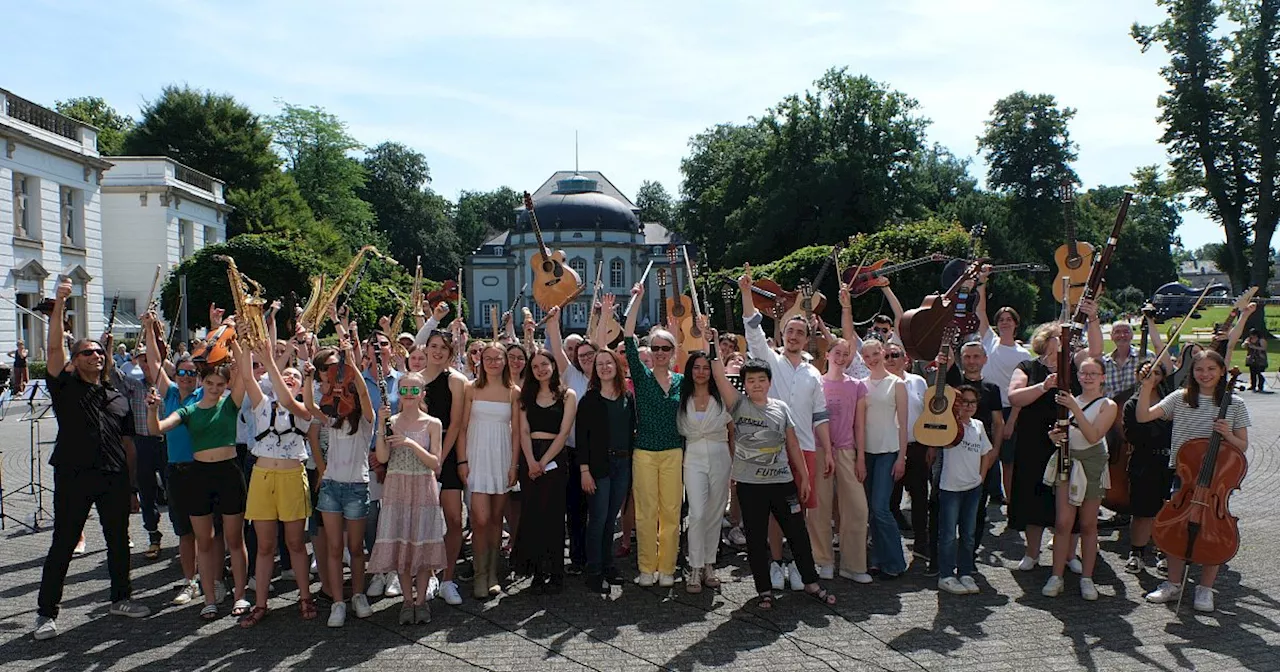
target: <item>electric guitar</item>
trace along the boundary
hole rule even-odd
[[[929,263],[946,261],[948,257],[940,253],[936,253],[894,265],[888,265],[888,259],[882,259],[870,265],[861,265],[850,269],[846,269],[842,275],[842,280],[849,288],[851,297],[855,298],[867,293],[874,288],[887,286],[891,283],[886,276],[905,270]]]

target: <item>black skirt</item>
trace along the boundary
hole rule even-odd
[[[562,451],[555,461],[558,467],[544,473],[535,480],[529,477],[528,465],[522,454],[519,472],[521,491],[521,515],[511,558],[511,565],[518,574],[562,574],[564,570],[564,549],[566,502],[566,487],[569,470],[566,456]],[[546,439],[533,439],[531,448],[535,459],[541,459],[554,441]]]

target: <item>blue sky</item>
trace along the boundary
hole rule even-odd
[[[1070,129],[1081,154],[1076,167],[1087,187],[1125,182],[1133,167],[1166,161],[1156,120],[1163,53],[1142,54],[1127,32],[1132,21],[1155,22],[1162,16],[1153,1],[1079,0],[896,0],[892,2],[613,2],[502,0],[479,2],[270,2],[131,1],[13,3],[5,9],[7,50],[22,66],[6,68],[0,86],[43,104],[79,95],[98,95],[136,119],[139,107],[172,82],[230,93],[262,114],[275,113],[279,101],[324,107],[347,121],[354,136],[367,145],[394,139],[422,151],[430,161],[434,189],[454,199],[463,189],[484,190],[502,186],[533,190],[555,170],[574,167],[574,131],[580,134],[580,166],[601,171],[631,196],[644,179],[660,180],[674,195],[680,182],[679,164],[691,136],[716,123],[745,121],[791,93],[802,91],[831,66],[847,66],[915,97],[932,123],[928,137],[963,157],[976,154],[976,140],[995,100],[1020,89],[1051,94],[1079,111]],[[1192,212],[1179,232],[1188,248],[1223,239],[1221,229]],[[970,171],[981,177],[986,168],[976,156]]]

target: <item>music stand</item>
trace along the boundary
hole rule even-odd
[[[51,404],[37,412],[34,401],[39,386],[32,380],[30,393],[27,398],[28,412],[25,418],[29,424],[29,455],[30,477],[28,482],[20,485],[10,492],[0,495],[0,501],[16,495],[35,496],[35,507],[31,524],[15,520],[34,531],[39,531],[42,519],[52,519],[52,515],[45,507],[45,493],[53,494],[53,489],[43,485],[43,478],[40,422],[46,420],[46,415],[52,408]]]

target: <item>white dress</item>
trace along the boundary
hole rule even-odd
[[[505,401],[474,400],[467,426],[467,458],[470,469],[468,483],[470,492],[484,494],[505,494],[508,490],[508,473],[511,466],[512,435],[511,431],[511,404]]]

